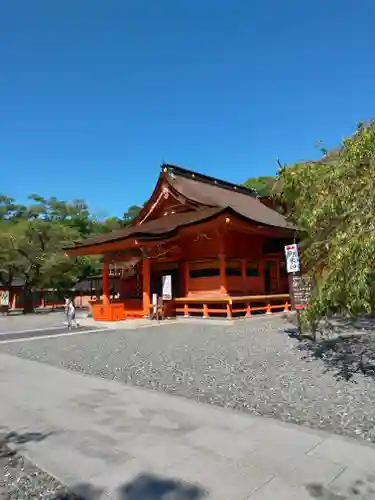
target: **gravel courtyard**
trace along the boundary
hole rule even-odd
[[[273,316],[241,321],[228,325],[193,323],[172,324],[134,330],[109,330],[104,332],[4,344],[0,345],[1,352],[23,357],[78,371],[170,393],[208,403],[322,429],[332,432],[375,441],[375,380],[372,372],[353,374],[349,381],[338,376],[342,371],[343,360],[341,354],[317,360],[299,341],[289,337],[285,330],[292,327],[281,316]]]

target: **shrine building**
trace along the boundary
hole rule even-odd
[[[293,242],[295,229],[280,212],[261,202],[254,190],[171,165],[162,165],[160,175],[150,199],[130,225],[116,231],[84,240],[65,250],[68,256],[102,255],[102,289],[98,299],[91,304],[95,320],[109,321],[149,317],[154,296],[164,296],[169,315],[197,316],[206,317],[223,316],[229,318],[250,315],[261,312],[269,313],[289,310],[288,278],[284,261],[284,246]]]

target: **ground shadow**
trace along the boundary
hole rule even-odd
[[[374,332],[375,334],[375,317],[371,316],[342,317],[333,315],[323,318],[318,324],[316,333],[322,337],[330,337],[340,335],[353,334],[353,332],[359,333]],[[286,332],[294,333],[299,332],[299,323],[297,314],[292,314],[284,315],[284,318],[292,327],[286,329]]]
[[[326,371],[334,372],[334,376],[348,381],[353,379],[354,374],[375,378],[375,319],[371,317],[341,318],[339,317],[327,318],[318,325],[315,338],[308,335],[301,336],[296,317],[287,320],[290,325],[283,330],[289,337],[299,341],[297,348],[304,353],[303,359],[307,361],[316,360],[323,362]]]
[[[53,434],[53,432],[45,433],[35,432],[19,433],[15,431],[4,433],[0,434],[0,459],[9,458],[17,455],[17,451],[11,445],[16,445],[25,444],[32,441],[37,442],[42,441],[48,437]]]
[[[69,489],[63,485],[49,474],[40,469],[26,459],[14,449],[14,445],[34,441],[39,442],[47,438],[52,433],[44,434],[39,432],[19,433],[14,431],[1,435],[0,440],[0,468],[4,470],[4,478],[0,478],[0,486],[6,494],[9,500],[19,498],[43,498],[43,500],[105,500],[110,492],[105,492],[103,488],[97,487],[90,484],[80,484]],[[144,473],[139,475],[133,480],[123,484],[115,491],[115,499],[120,500],[202,500],[206,497],[207,493],[204,489],[197,485],[190,484],[182,481],[161,477],[152,474]]]
[[[199,486],[190,484],[174,479],[163,478],[150,474],[141,474],[136,478],[118,489],[117,494],[119,500],[200,500],[206,497],[207,493],[204,489]]]
[[[95,487],[89,484],[82,484],[74,487],[74,491],[70,491],[66,489],[55,494],[51,497],[48,498],[48,500],[104,500],[105,497],[103,489]]]
[[[362,316],[358,317],[345,318],[339,317],[332,317],[328,318],[324,324],[325,328],[331,329],[331,332],[340,334],[351,333],[354,331],[362,332],[361,333],[375,331],[375,318],[371,316]]]
[[[121,486],[116,490],[115,497],[118,500],[202,500],[206,497],[207,493],[204,489],[199,486],[190,484],[174,479],[163,478],[152,474],[145,473],[138,476],[133,480]],[[92,486],[88,484],[85,484],[74,487],[74,491],[70,492],[61,492],[52,497],[51,500],[102,500],[106,497],[103,490]]]
[[[332,371],[336,377],[349,381],[356,373],[365,376],[375,378],[375,335],[370,335],[369,334],[338,337],[331,339],[314,342],[310,341],[301,341],[297,348],[305,354],[302,359],[307,360],[315,359],[320,360],[324,363],[325,371]]]
[[[338,492],[329,487],[326,487],[319,483],[312,483],[307,485],[306,488],[311,497],[321,500],[352,500],[356,499],[367,500],[374,500],[375,496],[375,475],[369,475],[363,479],[358,479],[352,482],[346,492]]]
[[[55,433],[51,432],[47,433],[34,432],[20,433],[13,431],[4,435],[0,440],[3,440],[7,444],[24,444],[32,441],[34,442],[38,442],[42,441],[50,436]]]

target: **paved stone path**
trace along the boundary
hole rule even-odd
[[[14,315],[6,316],[0,315],[0,334],[5,333],[38,329],[46,329],[50,328],[61,327],[66,320],[66,318],[63,311],[59,310],[55,311],[50,311],[42,313],[23,315],[22,314],[13,316]]]
[[[48,330],[63,329],[67,324],[67,320],[63,311],[60,310],[56,311],[49,311],[26,315],[20,315],[0,316],[0,340],[5,340],[2,335],[9,336],[12,334],[30,332],[35,332],[35,336],[38,331],[49,331],[46,335],[53,334]],[[122,329],[127,330],[176,323],[176,320],[165,320],[164,322],[150,321],[146,319],[129,319],[125,321],[111,322],[97,322],[92,318],[87,318],[87,311],[78,309],[76,315],[80,325],[88,329]],[[222,320],[219,324],[223,324]]]
[[[23,440],[15,446],[36,464],[60,479],[69,486],[78,487],[80,492],[90,492],[86,498],[129,500],[196,500],[201,499],[250,500],[298,500],[311,499],[310,491],[322,498],[338,498],[326,496],[324,492],[338,490],[346,491],[355,480],[366,481],[369,474],[375,471],[375,447],[321,432],[285,424],[274,420],[246,415],[173,396],[69,371],[44,364],[7,355],[0,355],[0,422],[4,431],[13,431],[21,435],[39,435],[39,439]]]
[[[104,330],[100,326],[96,326],[94,330],[92,327],[84,326],[80,326],[71,330],[66,326],[61,327],[54,327],[50,329],[22,331],[18,332],[2,333],[0,335],[0,344],[10,341],[27,340],[38,338],[49,337],[55,337],[59,335],[71,335],[83,333],[89,333]]]
[[[357,371],[361,345],[341,345],[342,349],[331,349],[327,357],[319,353],[319,344],[310,347],[313,351],[306,350],[308,343],[291,338],[286,331],[290,325],[280,317],[265,316],[237,321],[233,324],[214,324],[209,320],[156,323],[150,322],[137,326],[87,333],[74,332],[36,339],[0,341],[0,353],[15,355],[80,372],[189,398],[198,401],[236,409],[258,416],[276,417],[285,422],[302,425],[375,442],[375,376]],[[350,370],[354,374],[349,381],[340,375]],[[370,351],[375,351],[375,337]],[[318,360],[312,353],[318,351]]]

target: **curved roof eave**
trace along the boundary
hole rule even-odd
[[[172,237],[176,235],[180,229],[210,221],[218,217],[223,214],[230,214],[248,223],[254,223],[258,226],[270,229],[277,229],[283,233],[290,233],[295,232],[295,227],[282,227],[276,228],[273,226],[265,224],[261,224],[257,221],[250,218],[230,206],[225,207],[217,207],[211,208],[169,216],[162,220],[156,219],[137,226],[129,226],[121,230],[92,238],[77,244],[73,247],[65,248],[65,252],[77,252],[86,249],[103,246],[103,250],[106,245],[132,239],[142,239],[148,241],[156,241]]]

